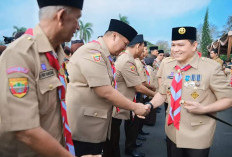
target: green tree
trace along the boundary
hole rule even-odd
[[[155,45],[157,45],[159,49],[160,49],[164,50],[165,53],[170,53],[170,47],[168,41],[158,40]]]
[[[13,27],[15,30],[12,35],[12,36],[16,36],[14,35],[19,32],[24,32],[28,29],[24,27],[13,26]]]
[[[218,27],[217,26],[213,24],[209,24],[210,34],[210,35],[212,38],[212,40],[217,40],[220,36],[220,32],[218,31]],[[197,42],[200,43],[201,43],[202,35],[202,29],[203,25],[201,23],[197,28]]]
[[[88,42],[90,39],[93,33],[93,32],[92,28],[93,24],[88,22],[84,24],[81,20],[79,22],[80,26],[80,30],[78,31],[79,35],[79,38],[85,41],[86,42]]]
[[[205,15],[204,22],[202,29],[202,36],[200,44],[200,49],[202,53],[203,56],[208,56],[208,53],[207,46],[212,43],[212,38],[210,32],[209,24],[208,19],[208,7]]]
[[[126,16],[122,16],[120,13],[119,15],[119,20],[127,24],[129,24],[128,17]]]

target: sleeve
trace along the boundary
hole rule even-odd
[[[80,65],[81,72],[84,76],[88,83],[89,87],[96,87],[108,85],[111,85],[111,81],[109,75],[109,73],[107,67],[107,58],[103,58],[102,54],[100,52],[98,53],[89,53],[81,59],[81,63],[79,63]]]
[[[213,72],[210,78],[210,88],[213,92],[215,95],[217,99],[218,100],[224,98],[232,98],[232,87],[231,87],[229,82],[226,76],[222,70],[220,65],[218,65],[220,64],[216,65],[216,69],[214,70],[213,71]]]
[[[164,62],[161,62],[159,69],[157,73],[157,77],[160,78],[162,77],[162,71],[164,67]]]
[[[142,64],[140,64],[140,61],[135,60],[137,71],[139,75],[141,82],[146,82],[147,80],[146,73],[145,75],[145,70]]]
[[[1,101],[1,106],[0,104],[1,109],[2,125],[6,131],[17,131],[31,129],[40,126],[40,121],[38,100],[37,96],[36,83],[34,74],[35,70],[35,60],[33,56],[34,52],[27,53],[21,52],[20,47],[16,49],[14,48],[6,50],[5,55],[1,59],[0,66],[1,64],[0,76],[1,74],[0,81],[1,82],[0,86],[3,92],[2,92],[0,97]]]
[[[127,87],[133,87],[138,85],[142,83],[140,79],[139,75],[137,71],[137,69],[135,65],[135,63],[132,63],[128,61],[123,65],[121,73],[126,83]]]
[[[161,65],[159,69],[157,75],[159,80],[160,77],[161,79],[161,86],[160,84],[158,92],[161,94],[166,94],[167,92],[168,83],[167,83],[164,70],[165,70],[164,65],[163,61],[162,63],[161,61]],[[159,72],[159,77],[158,75]]]

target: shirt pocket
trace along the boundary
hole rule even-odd
[[[210,117],[209,117],[205,115],[199,115],[195,116],[192,116],[190,122],[191,120],[190,125],[193,127],[204,125],[209,123]]]
[[[38,81],[39,89],[39,102],[40,114],[46,114],[53,110],[56,106],[58,102],[58,91],[57,87],[61,86],[62,85],[60,81],[56,76],[51,76],[53,77],[47,77],[49,78],[42,79]]]
[[[103,119],[107,119],[107,111],[102,109],[90,108],[85,108],[84,111],[84,116],[94,117]]]
[[[203,88],[200,88],[194,89],[194,87],[185,87],[182,94],[182,99],[185,100],[198,102],[200,103],[204,101],[204,100],[207,96],[208,94],[209,96],[209,91]]]

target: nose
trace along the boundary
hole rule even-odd
[[[80,27],[78,19],[77,21],[76,30],[80,30]]]
[[[178,52],[179,51],[179,47],[177,46],[172,46],[172,51],[174,52]]]

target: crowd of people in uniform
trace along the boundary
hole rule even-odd
[[[111,19],[105,34],[97,39],[85,44],[82,40],[71,41],[71,48],[61,44],[71,40],[72,36],[79,28],[78,20],[81,16],[81,12],[83,5],[83,0],[37,0],[39,7],[39,23],[34,29],[30,28],[19,38],[7,46],[0,58],[0,85],[2,92],[0,96],[0,157],[70,157],[74,156],[93,157],[120,157],[122,152],[132,157],[144,157],[145,153],[135,151],[141,145],[136,138],[144,139],[144,135],[149,135],[143,129],[143,124],[154,125],[155,121],[155,115],[160,106],[164,104],[166,109],[166,121],[165,128],[168,157],[208,157],[216,126],[216,121],[205,114],[216,115],[216,112],[230,108],[232,104],[231,69],[231,62],[227,66],[227,70],[223,71],[221,62],[215,52],[210,52],[211,57],[215,60],[203,57],[197,52],[196,27],[172,27],[171,56],[156,46],[149,47],[152,56],[148,56],[148,47],[142,34],[138,34],[133,27],[119,20]],[[120,128],[124,121],[125,141],[124,150],[120,150],[119,144],[120,138]]]

